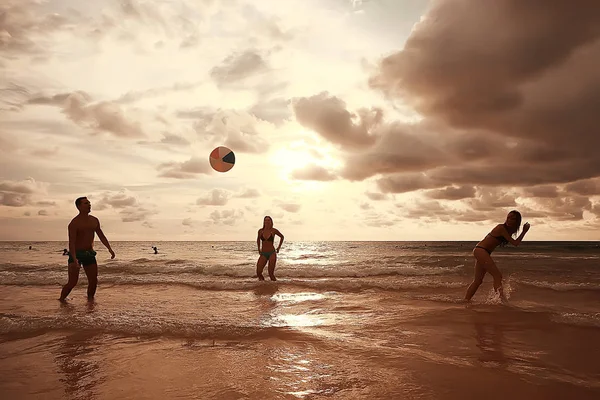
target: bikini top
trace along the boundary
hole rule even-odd
[[[262,235],[262,232],[261,235],[261,240],[264,241],[269,241],[273,242],[274,240],[274,235],[272,232],[270,237],[269,235],[269,237],[265,239]]]
[[[487,234],[487,235],[497,240],[501,243],[508,243],[508,242],[504,236],[495,236],[490,233]],[[505,227],[506,229],[506,226]]]

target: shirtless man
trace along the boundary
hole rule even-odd
[[[89,301],[93,300],[96,290],[98,269],[95,257],[96,253],[93,249],[94,236],[96,232],[100,240],[106,247],[111,255],[111,259],[115,259],[115,254],[100,227],[99,221],[96,217],[89,215],[91,208],[91,202],[85,197],[80,197],[74,202],[80,213],[68,224],[69,244],[68,275],[68,281],[61,291],[60,301],[65,301],[67,296],[76,285],[79,277],[80,266],[83,266],[88,280],[88,286],[87,293]]]

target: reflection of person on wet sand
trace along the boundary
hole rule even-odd
[[[503,351],[504,333],[504,327],[492,318],[488,321],[486,321],[486,316],[480,315],[475,315],[474,324],[476,332],[477,347],[481,350],[482,353],[478,359],[485,364],[491,362],[503,365],[507,364],[508,360]]]
[[[473,252],[476,259],[474,280],[468,288],[464,299],[469,302],[481,284],[486,273],[490,273],[493,277],[494,281],[493,286],[495,291],[499,293],[502,300],[506,301],[502,286],[502,275],[491,257],[491,253],[498,245],[503,246],[509,243],[518,246],[521,242],[528,231],[530,227],[529,223],[524,224],[522,232],[517,239],[512,238],[520,228],[522,218],[518,211],[514,210],[508,213],[505,223],[497,225],[484,239],[477,244]]]
[[[274,274],[277,258],[277,254],[281,247],[284,240],[284,236],[279,231],[273,227],[273,219],[269,216],[265,216],[264,219],[262,228],[258,230],[257,241],[258,252],[260,256],[257,262],[257,268],[256,272],[260,281],[264,280],[264,276],[262,274],[264,267],[268,261],[268,270],[269,276],[272,281],[277,281]],[[274,246],[274,240],[275,234],[281,238],[276,250]],[[262,250],[261,247],[261,241],[262,243]]]
[[[67,334],[57,347],[57,353],[54,359],[63,376],[59,380],[65,384],[65,391],[67,398],[86,399],[93,399],[98,395],[97,391],[97,387],[105,378],[101,373],[100,366],[95,359],[90,356],[96,352],[98,346],[95,339],[96,333],[84,332],[80,333]]]
[[[63,286],[59,300],[65,301],[67,296],[76,285],[79,277],[80,266],[83,266],[88,280],[88,291],[87,289],[88,300],[92,300],[95,294],[97,285],[97,275],[98,271],[96,257],[96,253],[93,249],[94,236],[96,232],[100,240],[106,247],[109,251],[112,259],[116,256],[100,227],[99,221],[96,217],[89,215],[91,208],[91,202],[85,197],[80,197],[74,202],[80,213],[71,221],[68,227],[69,239],[68,280],[67,284]]]

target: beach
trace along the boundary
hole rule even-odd
[[[56,301],[66,278],[66,242],[0,242],[0,397],[7,399],[152,399],[175,398],[206,399],[455,399],[471,398],[510,399],[591,399],[600,397],[600,351],[596,345],[600,336],[600,248],[597,242],[525,242],[519,248],[499,248],[492,254],[504,277],[508,303],[503,305],[494,294],[489,274],[470,304],[463,304],[464,293],[473,276],[473,242],[286,242],[279,255],[275,282],[258,282],[254,276],[257,255],[255,242],[113,242],[114,261],[98,241],[99,285],[95,302],[87,302],[85,273],[81,272],[79,283],[65,304]]]

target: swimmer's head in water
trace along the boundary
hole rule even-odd
[[[75,200],[75,204],[78,210],[87,210],[87,211],[91,210],[91,202],[84,196],[85,197],[80,197]]]
[[[507,215],[505,223],[508,228],[509,233],[512,234],[516,233],[519,229],[521,224],[522,218],[520,212],[516,210],[512,210]]]
[[[264,218],[263,225],[263,229],[267,228],[270,229],[273,227],[273,221],[271,217],[269,216],[265,216]]]

